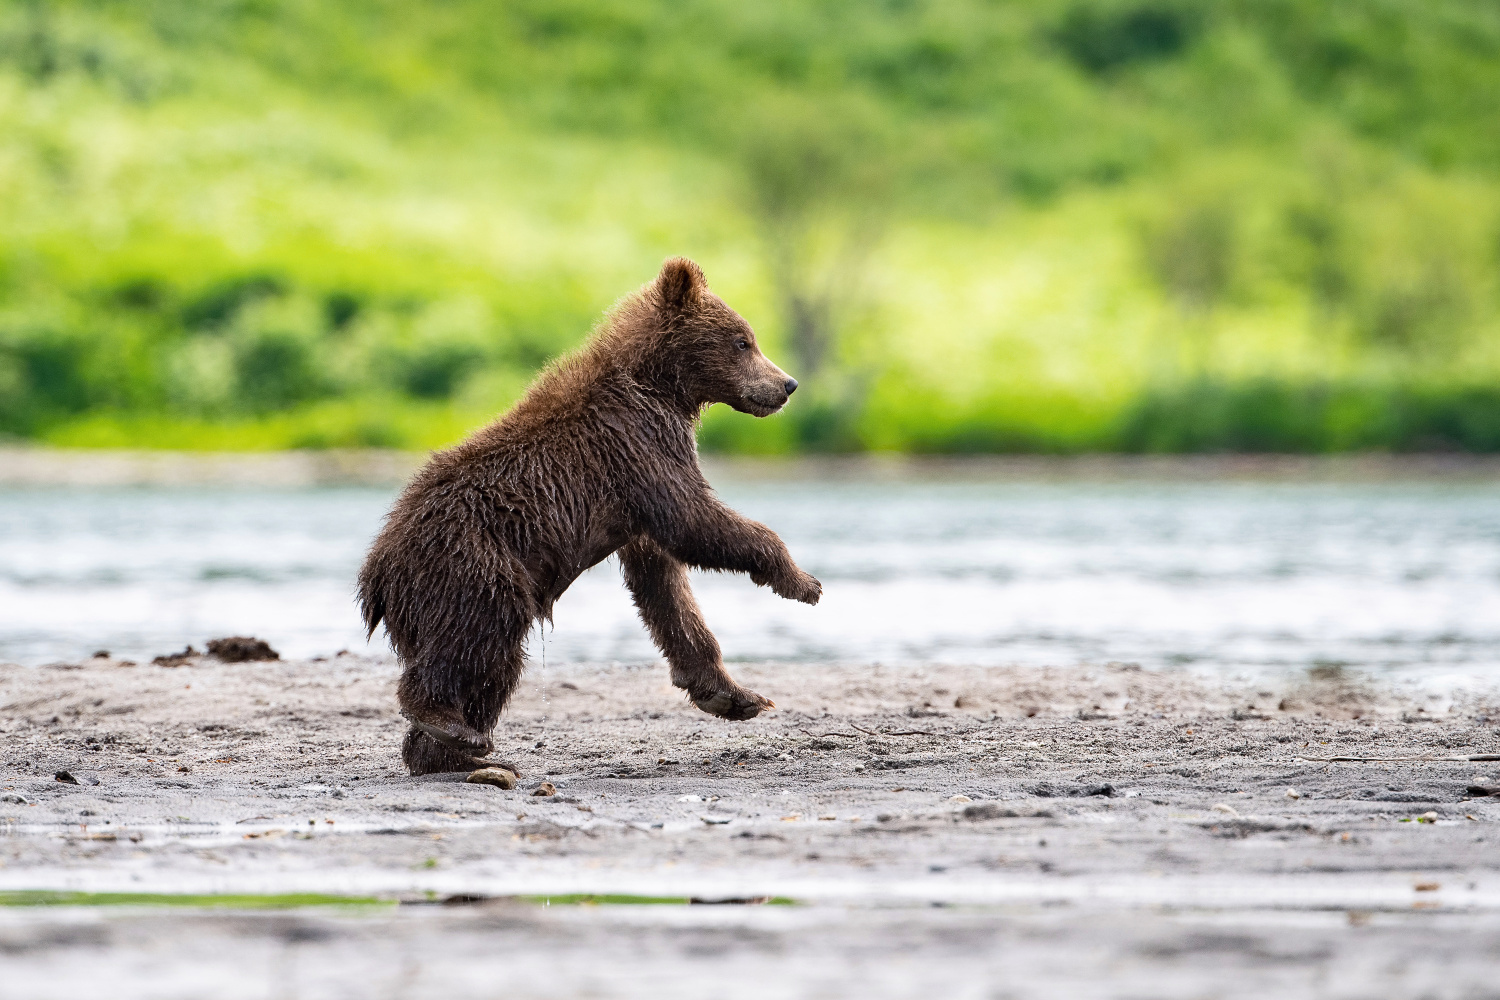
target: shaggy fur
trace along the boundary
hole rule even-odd
[[[682,257],[667,260],[656,280],[619,304],[584,349],[549,368],[511,412],[451,450],[436,454],[398,499],[359,574],[359,601],[371,634],[382,621],[403,665],[397,698],[412,726],[403,740],[403,758],[413,775],[467,769],[492,748],[490,735],[524,668],[523,641],[533,623],[549,617],[555,601],[584,570],[617,553],[639,613],[671,667],[672,681],[702,710],[728,719],[750,719],[772,704],[732,680],[688,586],[687,567],[744,572],[782,597],[816,604],[822,585],[796,565],[775,532],[737,514],[718,501],[697,464],[695,429],[701,410],[718,401],[760,417],[783,407],[797,384],[760,352],[749,324],[708,290],[698,266]]]

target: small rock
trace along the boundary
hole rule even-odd
[[[1296,800],[1302,798],[1302,793],[1298,790],[1289,786],[1285,791],[1284,795],[1288,799]]]
[[[1466,788],[1466,794],[1471,797],[1500,797],[1500,786],[1471,785]]]
[[[955,794],[948,799],[949,802],[954,803],[970,803],[974,800],[967,796],[962,794]]]
[[[517,781],[517,776],[507,769],[495,767],[476,769],[466,779],[466,783],[485,784],[492,785],[507,790],[515,788]]]
[[[254,637],[232,636],[210,640],[207,644],[208,654],[226,663],[251,662],[280,660],[279,653],[263,640]]]
[[[1218,803],[1212,806],[1213,811],[1224,813],[1233,818],[1239,818],[1241,814],[1233,807],[1225,803]]]
[[[556,787],[550,782],[544,781],[531,793],[533,797],[550,797],[556,795]]]
[[[92,659],[106,659],[110,658],[110,651],[102,649],[95,651],[92,655]]]
[[[56,781],[75,785],[79,784],[79,780],[66,770],[58,770],[54,776]]]
[[[0,802],[22,805],[30,805],[30,800],[23,795],[15,793],[0,794]]]

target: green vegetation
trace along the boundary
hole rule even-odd
[[[0,434],[62,445],[226,449],[443,445],[510,404],[544,361],[577,344],[613,299],[651,277],[664,255],[692,254],[805,387],[784,416],[761,422],[716,407],[704,421],[704,448],[751,452],[872,448],[933,451],[1500,449],[1500,6],[1468,0],[765,0],[543,0],[426,2],[0,0]]]

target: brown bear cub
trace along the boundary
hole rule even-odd
[[[640,616],[671,667],[671,679],[702,710],[731,720],[751,719],[773,703],[733,681],[689,588],[687,567],[744,572],[782,597],[816,605],[822,585],[797,566],[776,533],[731,511],[715,495],[698,466],[695,431],[701,411],[718,401],[761,418],[779,411],[798,384],[761,353],[749,323],[707,289],[701,269],[686,258],[667,259],[656,279],[617,306],[585,347],[548,369],[509,413],[457,446],[434,456],[399,497],[359,573],[359,600],[370,634],[382,621],[402,664],[397,699],[411,726],[403,741],[403,759],[413,775],[472,769],[492,750],[491,733],[524,668],[523,643],[532,624],[549,617],[555,601],[583,571],[616,553]]]

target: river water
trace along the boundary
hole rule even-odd
[[[729,660],[1068,664],[1115,661],[1220,672],[1276,672],[1332,664],[1405,675],[1500,678],[1500,483],[1333,483],[987,482],[785,479],[757,484],[742,478],[720,484],[729,504],[778,530],[802,565],[823,580],[826,596],[816,608],[781,601],[738,575],[696,574],[694,587]],[[380,634],[367,647],[352,600],[353,576],[394,492],[386,489],[232,490],[138,488],[0,491],[0,659],[30,664],[86,656],[99,648],[139,659],[228,634],[256,634],[291,656],[385,650]],[[545,638],[547,660],[641,662],[656,658],[611,560],[584,575],[561,601]],[[533,659],[542,653],[539,633],[530,642]]]

